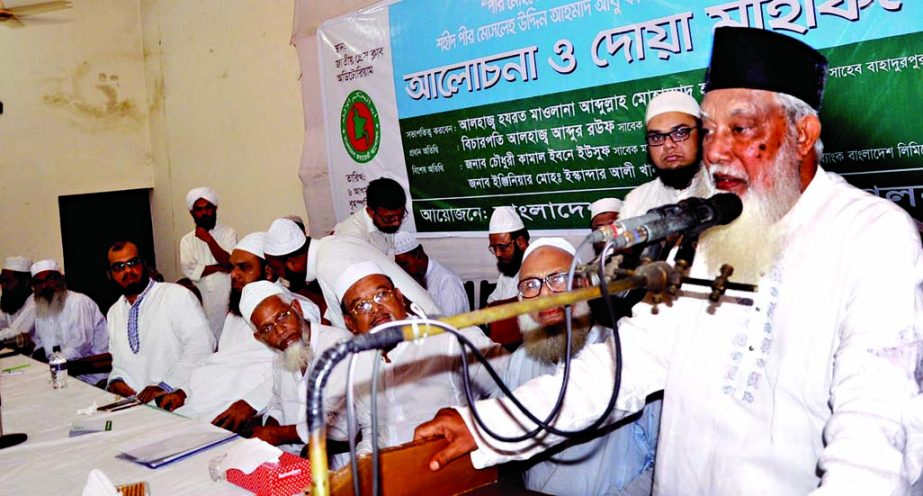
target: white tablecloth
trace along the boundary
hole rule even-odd
[[[2,417],[4,433],[26,433],[29,440],[17,446],[0,450],[0,493],[5,496],[47,494],[80,495],[91,469],[100,468],[116,485],[147,480],[153,496],[170,495],[246,495],[251,493],[225,481],[215,482],[209,477],[208,466],[210,460],[225,453],[241,439],[236,439],[157,469],[153,469],[117,458],[119,445],[148,436],[156,436],[196,422],[150,406],[139,406],[111,414],[95,413],[93,417],[104,417],[113,420],[112,430],[68,438],[74,420],[92,418],[77,415],[76,411],[87,407],[94,401],[101,406],[119,398],[71,377],[66,388],[55,390],[50,386],[50,373],[47,365],[21,356],[0,359],[0,369],[29,364],[22,375],[0,376],[0,392],[2,400]]]

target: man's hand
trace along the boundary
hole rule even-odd
[[[240,428],[258,412],[253,408],[244,400],[238,400],[223,412],[213,419],[212,424],[239,434]]]
[[[161,387],[154,385],[150,385],[146,387],[139,393],[137,395],[138,400],[142,403],[147,403],[163,395],[167,394]]]
[[[414,441],[444,437],[450,444],[434,455],[430,462],[429,467],[432,471],[436,471],[452,461],[477,449],[476,443],[459,413],[455,409],[444,408],[439,410],[433,420],[420,425],[414,431]]]
[[[113,393],[121,396],[126,397],[134,396],[137,392],[129,386],[122,380],[116,380],[109,384],[108,390]]]
[[[199,239],[208,242],[212,237],[209,231],[202,227],[197,226],[195,230],[195,236]]]
[[[171,412],[183,405],[187,396],[183,390],[179,389],[171,393],[167,393],[160,396],[156,397],[156,402],[159,407]]]
[[[280,439],[279,432],[283,427],[268,425],[266,426],[255,426],[252,430],[252,438],[260,439],[271,445],[276,446],[283,444]]]

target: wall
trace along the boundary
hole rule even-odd
[[[34,259],[51,258],[63,260],[57,198],[61,195],[150,187],[154,186],[149,134],[139,1],[80,0],[74,8],[24,20],[25,27],[15,29],[0,22],[0,99],[5,106],[0,123],[0,258],[21,253]],[[12,8],[25,2],[10,0],[5,4]]]
[[[151,125],[156,186],[152,205],[159,267],[169,279],[179,277],[177,247],[179,239],[194,227],[185,205],[185,194],[190,188],[207,184],[216,189],[220,198],[219,221],[235,228],[240,236],[266,228],[274,218],[289,214],[306,215],[297,172],[304,137],[299,87],[300,72],[294,48],[289,44],[293,14],[292,0],[264,0],[257,2],[214,0],[142,0],[145,21],[144,42],[148,63],[147,81],[151,88],[152,108]]]

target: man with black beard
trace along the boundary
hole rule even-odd
[[[219,338],[228,309],[228,299],[230,287],[230,271],[229,252],[237,244],[238,238],[234,230],[217,222],[218,197],[216,192],[208,187],[197,187],[187,192],[186,205],[195,223],[195,229],[183,236],[180,242],[180,260],[183,273],[199,289],[203,308],[216,341]]]
[[[191,372],[201,365],[214,350],[215,340],[200,304],[189,290],[176,284],[156,282],[150,278],[136,245],[128,241],[117,241],[108,250],[108,276],[123,294],[111,307],[107,315],[112,368],[108,383],[108,390],[123,396],[135,396],[144,403],[155,400],[159,407],[172,411],[185,404]]]
[[[639,416],[632,421],[607,426],[592,434],[565,444],[531,459],[523,467],[524,486],[529,490],[555,495],[595,495],[612,494],[650,495],[653,467],[659,425],[660,401],[647,405]],[[566,350],[566,324],[564,306],[547,310],[519,315],[519,327],[523,335],[523,345],[512,354],[506,373],[501,375],[509,388],[515,388],[538,376],[553,374],[562,365]],[[567,289],[567,274],[576,252],[573,246],[562,238],[541,238],[531,243],[525,253],[518,287],[520,301],[562,292]],[[611,330],[596,324],[586,301],[572,305],[572,357],[578,357],[586,344],[603,342],[611,336]],[[585,286],[584,280],[578,277],[574,287]],[[542,438],[537,438],[533,443],[542,444]]]
[[[496,288],[487,299],[488,304],[497,302],[501,303],[511,301],[517,297],[518,273],[522,262],[523,254],[529,243],[529,233],[519,215],[513,207],[503,206],[495,208],[490,218],[488,235],[490,252],[496,257],[499,274]]]
[[[821,167],[821,122],[818,116],[828,69],[825,57],[799,40],[770,30],[721,27],[716,29],[711,62],[706,74],[703,104],[704,159],[718,189],[741,196],[743,215],[728,226],[704,232],[690,275],[698,278],[713,277],[720,264],[732,263],[735,279],[759,284],[754,291],[728,290],[716,305],[707,300],[711,289],[684,283],[677,297],[653,315],[649,303],[637,304],[631,317],[620,321],[623,372],[615,416],[638,410],[647,394],[663,389],[664,402],[657,454],[655,493],[662,494],[895,494],[905,494],[921,473],[920,420],[923,416],[920,388],[923,341],[923,253],[913,220],[899,206],[850,185]],[[567,401],[555,420],[567,430],[586,427],[605,410],[613,385],[615,358],[608,345],[587,345],[572,366]],[[420,438],[444,435],[451,444],[430,462],[433,470],[469,451],[476,468],[539,452],[486,437],[471,423],[469,410],[458,408],[417,429]],[[514,392],[523,405],[540,418],[547,416],[561,385],[561,373],[529,381]],[[477,412],[496,433],[513,437],[534,426],[501,401],[478,402]]]
[[[309,252],[312,246],[316,248],[317,243],[305,234],[303,228],[290,218],[280,218],[273,221],[264,237],[263,252],[267,263],[276,277],[285,279],[288,284],[287,290],[300,300],[303,314],[305,319],[313,322],[328,323],[324,318],[327,305],[319,285],[307,275]],[[284,287],[280,280],[279,287]]]
[[[17,256],[5,258],[3,267],[0,271],[0,319],[0,340],[7,340],[20,335],[30,338],[34,331],[35,315],[35,302],[32,296],[30,267],[33,263],[28,258]]]
[[[649,209],[677,202],[688,197],[707,196],[711,191],[709,176],[701,164],[702,153],[701,149],[700,108],[694,98],[684,93],[675,91],[660,94],[650,101],[645,114],[647,151],[650,162],[654,165],[656,178],[632,190],[625,198],[620,215],[622,219],[645,214]]]
[[[306,419],[307,380],[315,359],[334,344],[351,336],[346,330],[307,322],[303,317],[300,302],[286,293],[282,287],[268,281],[256,281],[245,286],[242,292],[240,307],[242,317],[251,324],[253,336],[275,352],[272,367],[272,390],[268,405],[265,410],[264,425],[253,427],[252,436],[293,453],[300,453],[308,438]],[[333,376],[327,386],[325,410],[329,415],[334,415],[342,409],[342,400],[345,391],[343,383]],[[345,433],[336,434],[332,429],[329,433],[340,440],[345,440]]]
[[[68,360],[69,373],[90,384],[95,385],[105,378],[111,366],[105,320],[95,302],[86,295],[68,289],[59,265],[54,260],[42,260],[31,266],[36,315],[33,339],[36,347],[32,357],[46,362],[56,345]]]
[[[403,187],[395,180],[388,178],[379,178],[369,182],[366,192],[366,206],[336,225],[334,229],[334,235],[353,237],[367,242],[386,255],[394,257],[394,234],[398,231],[407,212],[406,207],[406,194]]]
[[[189,381],[189,400],[175,413],[211,422],[217,426],[239,433],[246,430],[250,421],[268,405],[272,390],[272,362],[274,355],[272,350],[256,339],[248,322],[242,318],[239,305],[243,288],[250,283],[263,280],[272,281],[276,279],[275,274],[264,259],[263,244],[265,233],[257,232],[246,236],[233,248],[229,259],[232,266],[229,309],[218,344],[217,352],[209,356],[203,365],[193,371]]]

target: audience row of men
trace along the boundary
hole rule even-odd
[[[369,452],[372,438],[372,376],[378,374],[378,444],[389,447],[419,438],[446,437],[451,443],[431,461],[434,470],[469,452],[476,467],[528,458],[522,467],[526,488],[552,494],[762,494],[905,494],[923,469],[923,365],[923,253],[911,219],[896,206],[860,191],[819,167],[820,108],[826,62],[818,52],[794,39],[762,30],[718,28],[702,109],[691,95],[669,91],[651,100],[645,116],[647,150],[658,177],[619,200],[605,197],[591,204],[590,227],[597,228],[691,196],[707,196],[717,189],[737,193],[745,203],[741,220],[703,234],[690,276],[713,277],[721,263],[733,263],[739,281],[758,284],[756,292],[727,293],[716,306],[706,298],[708,291],[687,286],[655,314],[649,298],[620,315],[622,385],[615,411],[600,429],[566,442],[549,432],[515,444],[492,439],[473,419],[465,394],[459,341],[447,334],[355,356],[353,387],[359,436],[350,440],[345,408],[347,363],[335,368],[323,396],[330,441],[359,441],[359,453]],[[336,226],[332,235],[313,240],[292,218],[277,218],[265,230],[242,237],[217,222],[218,197],[209,187],[192,189],[185,200],[197,227],[180,241],[182,271],[202,294],[202,304],[182,286],[154,281],[135,243],[120,241],[108,248],[109,278],[123,293],[104,318],[89,297],[67,290],[62,271],[55,262],[8,257],[0,275],[0,339],[26,333],[35,344],[38,359],[60,345],[72,372],[93,383],[104,378],[107,389],[298,452],[307,441],[305,403],[308,374],[321,352],[339,342],[399,320],[456,314],[470,309],[460,278],[431,257],[414,235],[400,230],[408,202],[402,186],[390,179],[376,179],[368,185],[366,206]],[[510,354],[478,328],[460,329],[522,402],[543,419],[557,398],[566,351],[566,312],[560,307],[527,313],[517,318],[522,344]],[[488,245],[500,272],[490,304],[535,298],[567,290],[568,269],[578,255],[571,242],[553,237],[533,239],[514,207],[497,207],[489,222]],[[554,427],[570,431],[588,426],[602,413],[614,385],[613,323],[598,304],[572,305],[571,382]],[[502,394],[482,364],[468,358],[477,408],[492,430],[515,437],[535,427]]]

